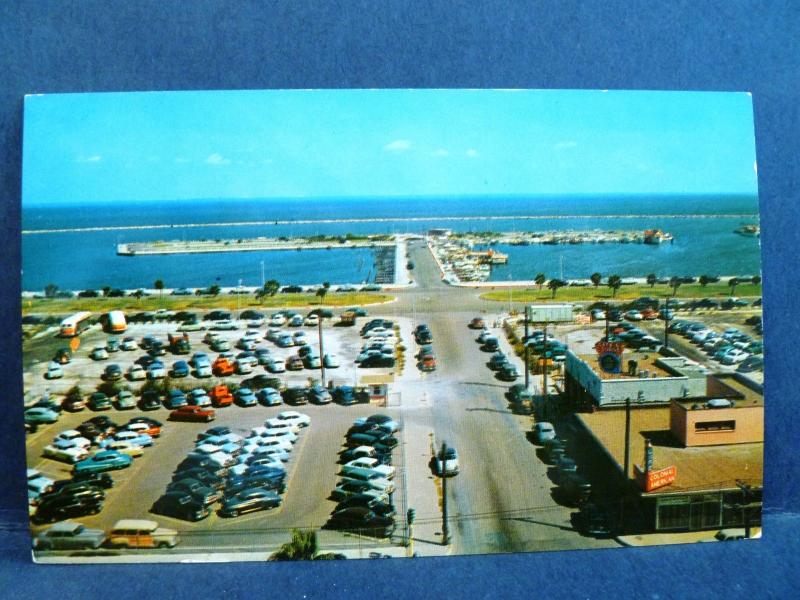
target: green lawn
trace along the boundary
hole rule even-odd
[[[67,313],[80,311],[105,312],[112,310],[139,311],[152,311],[162,308],[171,310],[210,309],[223,309],[232,310],[248,308],[252,309],[282,307],[337,307],[374,304],[392,300],[394,296],[379,293],[358,292],[354,293],[329,293],[321,304],[317,295],[307,293],[289,294],[280,294],[258,301],[253,294],[244,294],[239,296],[238,305],[236,295],[221,294],[217,296],[178,296],[164,295],[161,299],[156,295],[138,299],[131,297],[111,298],[26,299],[22,299],[22,314],[53,313]]]
[[[657,284],[653,287],[646,284],[621,286],[614,297],[611,289],[606,286],[566,287],[558,289],[554,300],[552,291],[544,285],[541,290],[537,288],[513,289],[511,293],[511,302],[566,301],[603,301],[612,299],[621,300],[630,300],[643,296],[647,296],[666,299],[673,297],[673,289],[666,285]],[[682,284],[677,290],[676,298],[710,298],[723,299],[731,296],[731,289],[727,284],[717,283],[703,287],[698,284]],[[738,284],[735,289],[735,296],[740,297],[761,297],[761,284]],[[509,289],[498,289],[480,294],[482,299],[504,302],[509,302]]]

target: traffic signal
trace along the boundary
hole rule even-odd
[[[407,511],[407,519],[408,525],[412,525],[414,521],[415,517],[415,509],[411,508],[410,507]]]

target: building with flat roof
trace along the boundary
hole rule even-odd
[[[752,526],[760,523],[761,492],[763,481],[763,396],[759,386],[737,375],[716,375],[708,378],[707,395],[673,399],[669,405],[645,403],[629,410],[614,408],[575,415],[577,420],[616,469],[622,484],[622,496],[629,507],[623,527],[629,532],[660,531],[689,531],[743,526],[746,519]],[[626,420],[630,423],[630,435],[626,436]]]
[[[624,406],[627,399],[649,404],[668,404],[672,398],[702,396],[706,394],[708,371],[694,362],[684,357],[665,357],[653,352],[626,351],[618,354],[619,369],[610,369],[603,362],[606,357],[603,353],[578,355],[568,350],[566,355],[564,387],[567,399],[575,407],[582,410]]]

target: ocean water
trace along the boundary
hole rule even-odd
[[[116,255],[116,243],[160,240],[295,236],[322,234],[423,232],[435,226],[461,231],[488,231],[639,230],[659,228],[675,235],[674,243],[651,246],[636,244],[599,244],[497,247],[510,255],[509,265],[494,269],[491,280],[531,279],[540,271],[551,277],[586,277],[595,271],[629,277],[655,272],[660,276],[692,274],[750,275],[760,272],[759,239],[742,237],[732,232],[742,224],[757,222],[758,203],[755,197],[630,197],[597,196],[559,198],[531,197],[347,199],[231,200],[177,201],[153,203],[120,202],[88,206],[22,206],[23,290],[40,290],[50,283],[71,290],[108,286],[126,288],[149,287],[159,278],[169,287],[221,285],[260,285],[262,260],[265,277],[286,284],[307,284],[328,281],[334,284],[364,282],[374,277],[374,257],[369,249],[344,249],[123,257]],[[139,226],[169,224],[170,228],[77,232],[24,233],[35,230]],[[267,224],[188,227],[181,225],[256,221]],[[383,219],[379,222],[319,222],[328,219]],[[491,216],[495,219],[450,220],[446,217]],[[514,219],[521,215],[542,217],[535,219]]]

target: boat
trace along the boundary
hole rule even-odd
[[[644,231],[644,236],[643,243],[653,245],[658,245],[662,243],[667,241],[671,242],[673,240],[673,236],[670,233],[664,232],[659,229],[652,230],[648,230]]]
[[[744,225],[739,228],[735,230],[735,233],[747,237],[760,237],[760,225]]]

